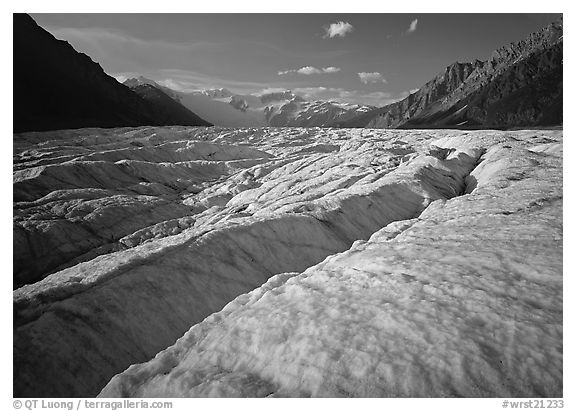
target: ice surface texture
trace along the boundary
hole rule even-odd
[[[176,235],[148,237],[142,243],[80,263],[15,291],[15,395],[96,395],[113,375],[140,361],[112,379],[100,394],[106,396],[562,396],[562,132],[544,131],[493,132],[284,129],[213,130],[201,133],[179,128],[118,131],[114,141],[133,141],[138,134],[145,147],[151,141],[188,146],[199,140],[225,147],[232,145],[259,150],[258,163],[231,168],[237,157],[223,160],[228,167],[216,181],[172,198],[173,203],[195,206],[194,221]]]

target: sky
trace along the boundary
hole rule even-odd
[[[486,60],[497,47],[522,39],[558,18],[560,14],[398,14],[388,13],[354,14],[42,14],[31,13],[36,22],[56,37],[70,42],[76,50],[87,54],[109,74],[120,80],[141,75],[174,89],[184,91],[223,87],[240,94],[256,94],[274,90],[290,90],[309,100],[319,99],[380,106],[399,100],[429,81],[449,64],[458,61]]]

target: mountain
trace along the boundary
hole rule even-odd
[[[253,113],[263,119],[266,125],[277,127],[329,127],[337,122],[341,122],[372,110],[374,107],[320,100],[314,101],[308,101],[289,90],[285,90],[257,95],[234,95],[228,100],[230,105],[241,111],[248,113]]]
[[[433,128],[440,127],[483,128],[488,127],[499,128],[558,125],[562,123],[563,43],[563,24],[561,19],[530,35],[527,39],[500,48],[494,52],[489,60],[466,63],[454,63],[416,92],[400,101],[339,123],[341,127],[397,128]]]
[[[122,84],[132,89],[139,87],[137,86],[147,85],[152,86],[157,89],[163,91],[167,95],[173,99],[178,101],[178,92],[175,91],[167,87],[161,85],[152,80],[147,78],[143,76],[140,76],[135,78],[130,78],[124,81]]]
[[[149,103],[156,118],[165,124],[178,125],[194,125],[211,126],[212,124],[204,120],[184,106],[162,90],[151,85],[147,84],[142,84],[131,88],[134,92]]]
[[[296,99],[298,101],[304,101],[304,99],[294,94],[289,90],[274,92],[264,94],[260,96],[260,101],[264,104],[283,101],[288,101]]]
[[[223,102],[232,107],[237,111],[246,114],[243,118],[253,126],[294,127],[331,127],[334,123],[344,121],[374,109],[374,107],[335,102],[336,101],[308,101],[288,90],[277,92],[267,93],[260,95],[233,95],[229,97],[212,97],[213,101]],[[199,113],[203,112],[201,107],[192,105],[188,101],[188,106]],[[216,125],[224,121],[224,117],[214,120]],[[204,92],[192,94],[207,96]],[[182,99],[182,104],[187,105],[186,100]],[[205,118],[211,118],[207,112]]]
[[[226,89],[203,90],[198,92],[180,92],[161,85],[152,80],[142,76],[138,76],[140,77],[127,79],[123,84],[135,90],[139,86],[146,85],[151,86],[163,92],[181,105],[197,114],[202,118],[217,126],[230,127],[241,127],[262,126],[266,125],[263,117],[238,109],[230,103],[226,102],[234,95]]]
[[[233,96],[235,94],[230,91],[230,90],[223,88],[214,88],[216,89],[212,89],[202,90],[200,93],[208,97],[215,99],[225,98],[229,98]]]
[[[171,117],[158,108],[159,100],[151,104],[105,73],[100,65],[96,63],[88,56],[75,50],[68,42],[59,40],[38,25],[28,14],[14,14],[13,76],[14,90],[13,98],[14,110],[14,132],[65,129],[88,127],[109,127],[155,125],[171,125]],[[194,126],[208,124],[194,116],[189,116],[189,120],[176,123]],[[181,113],[175,116],[182,120]]]
[[[309,102],[301,99],[294,99],[278,107],[271,106],[266,109],[266,117],[270,126],[311,127],[323,127],[330,126],[335,123],[345,121],[358,115],[364,113],[371,111],[372,107],[329,101],[315,101]]]
[[[127,79],[123,84],[135,90],[143,85],[152,86],[169,96],[201,117],[218,126],[231,127],[259,127],[263,126],[284,127],[324,127],[353,118],[363,113],[370,112],[374,107],[342,103],[331,101],[308,101],[288,90],[271,92],[259,95],[251,94],[235,94],[229,90],[223,88],[185,92],[175,91],[143,76]]]

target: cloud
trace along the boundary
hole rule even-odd
[[[256,96],[261,96],[267,94],[276,93],[280,93],[289,91],[291,91],[287,89],[282,87],[268,87],[261,90],[251,93],[252,94]]]
[[[358,75],[360,79],[364,84],[380,82],[386,83],[387,81],[382,77],[381,73],[377,72],[359,72]]]
[[[330,66],[332,67],[327,67],[322,69],[324,73],[335,73],[341,71],[341,69],[336,67],[334,67]]]
[[[322,70],[311,66],[306,66],[296,70],[296,73],[307,75],[316,74],[321,74],[322,72]]]
[[[337,36],[344,37],[348,33],[352,32],[354,29],[351,24],[347,22],[339,21],[340,22],[330,24],[328,27],[324,27],[325,32],[326,32],[323,38],[333,38]]]
[[[166,80],[161,80],[157,82],[159,84],[163,86],[173,90],[182,92],[191,91],[190,85],[171,79],[164,79]]]
[[[409,29],[408,27],[407,33],[411,33],[417,30],[418,19],[414,19],[410,24]]]
[[[211,76],[189,70],[173,69],[159,69],[161,70],[143,71],[135,75],[129,75],[136,78],[139,74],[152,79],[158,83],[175,90],[187,92],[195,91],[203,89],[226,88],[236,93],[241,94],[251,93],[264,87],[273,87],[278,85],[274,83],[270,84],[260,82],[242,81]],[[110,74],[117,78],[122,75],[129,76],[127,72],[118,72]]]
[[[310,66],[306,66],[298,69],[292,69],[278,72],[278,75],[284,75],[292,73],[296,73],[305,75],[318,74],[330,74],[335,73],[341,71],[341,69],[336,67],[317,68]]]

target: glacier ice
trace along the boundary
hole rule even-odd
[[[84,224],[89,213],[111,213],[102,222],[118,217],[120,227],[94,223],[92,231],[111,230],[115,233],[108,251],[98,244],[87,246],[85,257],[44,278],[14,290],[15,327],[14,332],[15,394],[21,396],[93,396],[162,396],[562,396],[562,131],[495,131],[298,129],[194,129],[177,127],[30,133],[17,140],[15,176],[22,210],[30,210],[27,219],[50,224],[50,216],[62,208]],[[153,202],[167,201],[166,215],[131,219],[117,215],[114,206],[143,200]],[[147,177],[147,194],[134,189],[139,175]],[[131,161],[131,173],[118,174],[117,163]],[[61,247],[70,247],[70,240],[54,231]],[[15,224],[24,219],[18,211]]]

